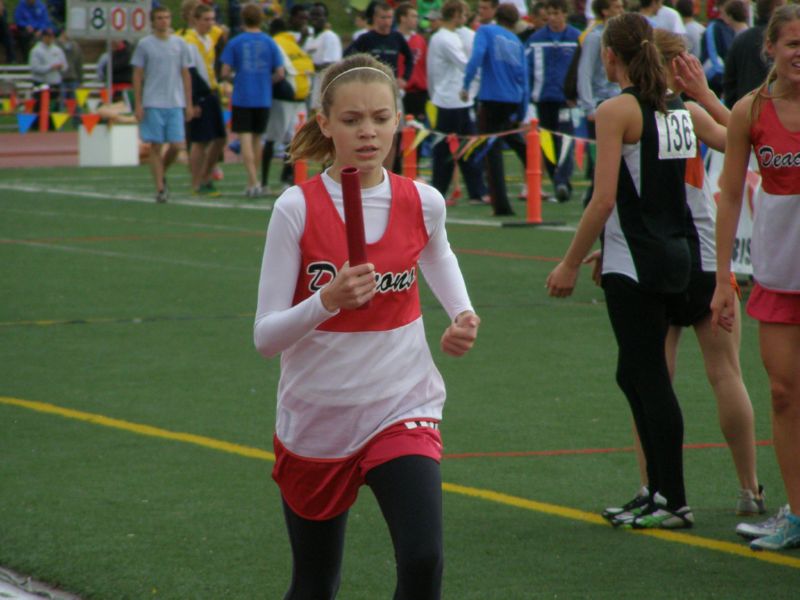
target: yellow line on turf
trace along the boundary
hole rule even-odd
[[[112,418],[97,414],[69,409],[47,403],[0,396],[0,404],[12,405],[43,413],[52,414],[117,429],[123,430],[142,435],[184,442],[212,449],[252,458],[271,461],[275,461],[275,456],[272,452],[193,434],[177,432]]]
[[[663,540],[740,556],[746,558],[755,559],[774,564],[796,568],[800,568],[800,559],[783,554],[768,552],[754,552],[745,545],[706,538],[691,534],[665,530],[624,530],[625,533],[650,536]],[[554,504],[544,503],[489,490],[458,485],[444,482],[442,487],[445,491],[519,508],[608,527],[606,521],[596,514]]]
[[[276,460],[273,453],[260,449],[227,442],[193,434],[177,432],[108,417],[98,414],[69,409],[47,403],[0,396],[0,405],[4,404],[127,431],[141,435],[183,442],[246,457],[269,461]],[[531,511],[607,527],[606,522],[596,514],[558,505],[540,502],[490,490],[443,482],[442,487],[446,492]],[[745,545],[706,538],[691,534],[660,530],[625,531],[629,533],[648,536],[667,541],[762,561],[778,565],[800,569],[800,559],[784,554],[768,552],[753,552]]]

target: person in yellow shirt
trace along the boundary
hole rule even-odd
[[[221,29],[215,25],[215,16],[212,6],[198,2],[191,12],[191,28],[187,29],[183,37],[189,47],[193,57],[194,67],[189,71],[193,73],[193,104],[199,108],[199,112],[188,124],[187,137],[190,144],[189,157],[193,192],[200,195],[220,196],[213,183],[213,171],[225,145],[226,134],[222,109],[219,98],[219,85],[215,74],[214,65],[216,58],[215,42],[219,40]],[[215,27],[218,33],[211,34]]]
[[[270,165],[276,143],[289,143],[301,114],[306,115],[306,101],[310,94],[312,78],[315,70],[312,58],[300,47],[294,33],[290,30],[300,11],[308,12],[302,5],[296,5],[291,8],[289,24],[281,18],[274,19],[270,24],[270,34],[282,52],[286,74],[285,84],[273,87],[273,103],[270,114],[262,156],[262,188],[267,189]],[[293,184],[293,169],[290,162],[285,161],[280,181],[287,186]]]
[[[196,46],[204,63],[210,79],[209,83],[212,90],[217,91],[219,86],[216,74],[215,64],[218,44],[227,38],[227,32],[225,28],[217,24],[215,20],[213,8],[209,5],[197,0],[192,0],[195,5],[192,14],[196,12],[197,6],[204,5],[203,14],[207,16],[210,12],[210,20],[211,24],[206,33],[202,34],[199,33],[197,27],[186,28],[182,36],[187,43]]]

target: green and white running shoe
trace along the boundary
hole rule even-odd
[[[760,523],[740,523],[736,528],[736,533],[743,537],[750,539],[759,538],[774,535],[783,525],[790,510],[788,504],[781,507],[776,515]]]
[[[634,518],[659,506],[666,506],[666,499],[657,492],[652,498],[647,487],[643,486],[632,500],[619,507],[608,507],[600,514],[614,526],[617,527],[631,522]]]
[[[694,518],[691,509],[687,506],[674,511],[663,507],[659,507],[650,512],[642,514],[634,518],[628,526],[635,529],[680,529],[693,527],[694,523]]]
[[[773,534],[753,540],[750,544],[751,550],[783,550],[800,547],[800,518],[788,512],[781,527]]]
[[[650,495],[647,486],[642,486],[638,491],[636,495],[632,500],[621,506],[615,507],[608,507],[601,512],[601,516],[609,521],[614,517],[622,513],[647,505]]]

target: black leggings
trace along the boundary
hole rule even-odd
[[[439,464],[430,458],[419,456],[404,456],[385,463],[369,471],[366,476],[366,483],[373,491],[389,528],[395,552],[397,579],[394,600],[436,600],[440,598],[443,567],[441,477]],[[335,597],[339,586],[347,516],[347,512],[326,521],[314,521],[305,519],[294,513],[284,500],[284,513],[292,549],[293,563],[292,582],[284,600],[329,600]]]
[[[617,382],[628,400],[641,441],[647,464],[648,485],[651,493],[660,492],[667,500],[669,508],[675,510],[686,505],[682,458],[683,428],[682,414],[669,377],[665,354],[665,341],[669,324],[668,317],[680,303],[680,295],[650,293],[642,290],[638,284],[626,276],[612,274],[603,276],[603,286],[610,320],[618,345]]]

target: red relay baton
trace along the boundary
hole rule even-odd
[[[368,263],[366,248],[359,169],[352,167],[346,167],[341,170],[341,179],[349,261],[350,267]],[[363,309],[369,307],[369,300],[358,308]]]

